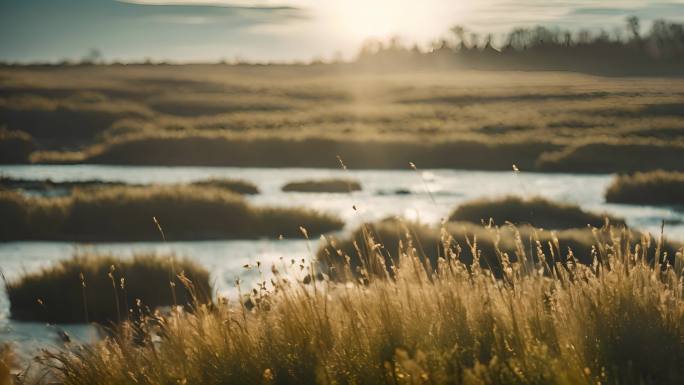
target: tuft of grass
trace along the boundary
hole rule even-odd
[[[0,238],[4,240],[29,240],[112,241],[151,241],[160,240],[160,236],[151,219],[158,218],[168,239],[174,240],[221,239],[249,239],[263,237],[301,237],[299,227],[305,227],[313,236],[343,228],[343,222],[335,216],[306,209],[253,207],[240,196],[224,189],[193,186],[162,186],[128,187],[121,186],[89,190],[76,190],[69,196],[54,198],[26,197],[13,191],[0,191],[0,210],[4,214],[0,219]]]
[[[488,222],[491,218],[495,224],[502,225],[507,222],[519,225],[528,225],[548,229],[566,229],[586,227],[588,225],[595,227],[602,227],[607,219],[613,225],[624,225],[624,220],[604,214],[596,214],[582,210],[579,206],[551,201],[541,197],[524,198],[515,196],[507,196],[502,198],[480,199],[465,203],[456,208],[449,216],[449,221],[462,221],[474,223]]]
[[[27,133],[22,131],[14,130],[11,131],[0,127],[0,164],[21,164],[29,162],[31,153],[36,149],[36,145],[34,142],[32,137]]]
[[[669,205],[684,205],[684,172],[668,172],[660,170],[646,173],[637,172],[631,175],[619,175],[615,177],[605,194],[607,202],[634,204]]]
[[[282,187],[282,191],[291,192],[308,192],[337,193],[341,193],[355,191],[360,191],[362,188],[359,181],[347,179],[326,179],[322,180],[306,180],[289,182]]]
[[[197,264],[188,260],[179,260],[172,256],[160,256],[148,254],[137,255],[130,259],[119,259],[109,255],[80,254],[37,272],[27,273],[17,279],[5,282],[10,304],[11,317],[16,320],[61,323],[96,322],[103,323],[118,322],[149,312],[160,306],[190,305],[210,302],[213,291],[209,281],[209,273]]]
[[[48,352],[42,356],[50,375],[60,384],[122,384],[139,381],[152,385],[176,383],[229,384],[466,384],[513,384],[590,385],[672,384],[684,382],[684,301],[681,288],[683,256],[680,250],[675,266],[653,265],[646,261],[661,259],[644,238],[634,249],[628,232],[616,230],[614,240],[597,242],[602,258],[590,265],[548,259],[550,249],[539,239],[540,246],[527,250],[520,236],[513,241],[519,251],[517,262],[500,255],[504,268],[500,278],[476,264],[469,266],[459,261],[460,249],[445,239],[445,255],[429,266],[416,243],[406,242],[397,250],[399,263],[388,267],[394,273],[391,278],[369,274],[365,267],[359,268],[364,280],[337,284],[328,280],[299,279],[285,267],[275,265],[273,281],[256,287],[250,296],[255,306],[249,310],[240,302],[222,300],[214,307],[198,306],[196,313],[172,313],[154,328],[145,329],[155,342],[137,343],[129,327],[114,337],[76,351]],[[362,247],[375,251],[368,257],[382,263],[383,247],[367,236]],[[302,270],[316,269],[315,265],[304,264]]]
[[[194,182],[193,181],[192,185],[202,187],[207,187],[224,189],[236,193],[246,195],[252,195],[259,194],[259,188],[252,183],[246,181],[222,178],[212,178],[210,179]]]

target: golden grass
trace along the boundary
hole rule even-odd
[[[309,192],[340,193],[356,191],[360,191],[362,188],[359,181],[348,179],[323,179],[321,180],[306,180],[289,182],[282,187],[282,191],[291,192]]]
[[[597,261],[591,265],[561,262],[551,255],[568,255],[552,238],[550,245],[542,241],[528,250],[519,236],[511,241],[516,245],[517,263],[506,252],[497,254],[503,266],[501,279],[493,278],[489,270],[460,263],[461,250],[448,237],[444,238],[446,251],[433,267],[425,264],[416,243],[403,243],[392,279],[362,271],[363,283],[336,284],[328,280],[293,279],[286,266],[275,266],[273,280],[256,288],[250,296],[256,306],[251,311],[241,304],[222,299],[215,307],[200,306],[193,314],[177,312],[160,321],[125,325],[114,338],[89,346],[44,355],[43,359],[52,377],[61,384],[209,384],[554,384],[562,385],[603,384],[672,384],[684,382],[684,301],[682,289],[684,254],[677,254],[675,265],[651,264],[661,259],[644,238],[635,249],[628,232],[613,230],[613,237],[599,242]],[[383,259],[383,247],[368,235],[362,248],[373,251],[368,257],[381,265]],[[304,263],[302,275],[317,268]],[[299,271],[295,263],[290,269]]]
[[[615,225],[624,225],[624,220],[605,214],[599,214],[585,211],[576,205],[554,202],[541,197],[522,198],[515,196],[507,196],[500,198],[486,198],[463,203],[452,212],[449,217],[449,221],[462,221],[474,223],[487,223],[491,220],[498,225],[502,225],[508,222],[518,225],[530,225],[534,227],[549,229],[563,229],[580,228],[589,226],[596,227],[602,227],[606,220]]]
[[[11,130],[30,129],[44,153],[35,154],[32,160],[42,162],[92,161],[127,164],[180,164],[315,167],[335,167],[336,150],[346,150],[348,157],[360,154],[359,167],[405,168],[406,158],[420,165],[417,155],[432,167],[507,169],[512,162],[530,170],[597,172],[591,168],[591,161],[601,165],[601,170],[626,172],[632,169],[681,168],[681,159],[675,156],[684,144],[681,79],[634,79],[545,72],[474,71],[431,71],[396,73],[365,73],[334,66],[249,66],[191,65],[183,66],[111,66],[30,68],[26,67],[0,68],[4,93],[0,98],[0,124]],[[463,152],[478,154],[479,163],[466,161]],[[588,140],[606,148],[581,150]],[[637,154],[645,154],[643,166],[629,161]],[[581,163],[568,153],[580,151],[587,162]],[[242,145],[251,151],[263,151],[251,156],[241,154]],[[410,145],[418,149],[417,154],[403,155]],[[200,138],[226,137],[214,144]],[[386,162],[375,159],[372,154],[382,152]],[[255,140],[266,136],[273,138],[270,144]],[[320,148],[315,146],[326,139],[333,141]],[[437,144],[444,141],[444,146],[423,145],[425,141]],[[208,147],[207,156],[196,154]],[[346,149],[360,143],[361,149]],[[523,144],[532,143],[528,152]],[[676,153],[663,157],[657,153]],[[497,155],[502,148],[507,155]]]
[[[95,322],[105,323],[118,322],[148,314],[161,306],[188,306],[197,302],[206,303],[210,301],[213,292],[207,271],[194,262],[169,256],[160,256],[149,254],[139,254],[130,259],[121,260],[109,255],[80,254],[37,272],[27,273],[14,280],[5,283],[10,303],[10,312],[13,319],[25,321],[38,321],[56,323]],[[189,279],[193,283],[191,288],[182,283]]]
[[[13,191],[0,191],[0,237],[4,240],[29,240],[116,241],[150,241],[161,240],[161,236],[151,218],[158,217],[168,240],[227,239],[250,239],[264,237],[297,237],[301,235],[299,227],[306,226],[311,234],[316,235],[341,229],[343,225],[341,220],[333,216],[307,209],[254,207],[245,201],[241,196],[221,188],[192,186],[156,186],[134,187],[118,186],[74,191],[71,195],[59,198],[47,198],[27,197]]]
[[[684,205],[684,173],[680,172],[666,172],[662,170],[658,171],[643,173],[637,173],[630,175],[617,175],[606,191],[605,196],[607,201],[617,203],[664,205]]]
[[[325,266],[333,269],[329,272],[334,279],[350,279],[344,265],[349,265],[352,274],[358,278],[358,268],[377,276],[386,276],[388,267],[397,264],[401,256],[401,250],[406,247],[416,247],[425,263],[435,266],[440,258],[446,256],[450,247],[460,246],[459,261],[468,266],[474,263],[491,271],[495,276],[500,277],[504,268],[501,258],[502,253],[507,254],[506,260],[518,261],[520,253],[551,245],[555,248],[545,257],[553,262],[567,263],[568,259],[587,265],[606,257],[600,252],[600,247],[614,240],[617,227],[607,228],[584,228],[555,231],[543,230],[526,225],[517,227],[503,226],[494,231],[475,223],[461,222],[447,222],[440,228],[393,218],[389,218],[373,223],[366,223],[354,230],[350,236],[342,239],[329,237],[328,242],[317,251],[317,258]],[[671,263],[677,250],[681,245],[665,240],[661,242],[650,242],[648,252],[654,254],[657,247],[661,252],[666,253]],[[625,230],[627,235],[633,239],[632,247],[641,240],[641,233]],[[383,256],[382,264],[371,265],[376,254]],[[375,249],[368,249],[368,238],[372,238]],[[573,256],[568,258],[568,250],[573,250]],[[470,247],[476,243],[477,248]]]

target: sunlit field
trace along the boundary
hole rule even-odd
[[[354,168],[406,168],[409,161],[427,167],[503,170],[514,164],[526,170],[578,172],[619,172],[659,169],[682,170],[684,83],[681,79],[637,78],[624,79],[551,72],[529,72],[425,71],[387,74],[360,71],[340,65],[284,66],[94,66],[27,68],[5,68],[1,70],[0,120],[8,129],[26,131],[34,140],[25,153],[17,154],[16,161],[32,162],[283,167],[337,167],[336,155],[340,155]]]

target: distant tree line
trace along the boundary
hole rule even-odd
[[[636,17],[629,17],[622,28],[616,28],[609,32],[602,30],[598,32],[587,30],[572,31],[542,26],[527,28],[515,28],[496,44],[492,34],[483,36],[477,33],[469,33],[465,27],[457,25],[449,29],[449,37],[436,40],[427,50],[414,45],[410,47],[403,44],[399,38],[393,38],[388,41],[370,40],[363,45],[356,61],[358,65],[373,66],[413,66],[436,65],[469,67],[487,69],[528,69],[573,70],[602,73],[684,74],[684,24],[657,19],[646,34],[642,34],[640,20]]]

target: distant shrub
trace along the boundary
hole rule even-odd
[[[537,168],[543,171],[566,172],[599,173],[622,172],[649,171],[660,169],[671,170],[684,170],[684,146],[680,144],[660,144],[647,142],[643,143],[607,143],[591,143],[571,146],[556,152],[551,151],[541,155],[537,163]]]
[[[23,131],[12,131],[0,128],[0,164],[15,164],[28,163],[30,155],[36,148],[36,146],[31,136]]]
[[[474,223],[488,222],[491,217],[496,225],[502,225],[508,222],[518,225],[530,225],[536,227],[548,229],[565,229],[586,227],[588,225],[595,227],[602,227],[607,217],[612,225],[624,225],[624,221],[605,214],[601,215],[585,211],[575,205],[553,202],[541,197],[525,199],[514,196],[507,196],[502,198],[482,199],[466,202],[455,209],[449,217],[449,221],[464,221]]]
[[[64,323],[87,322],[113,322],[127,320],[132,309],[135,313],[148,307],[152,310],[159,306],[190,305],[195,303],[193,296],[197,298],[197,303],[205,303],[211,300],[212,290],[209,280],[209,272],[191,261],[145,254],[121,260],[108,255],[86,255],[79,255],[37,272],[27,273],[17,279],[5,282],[10,304],[11,318],[19,320]],[[177,276],[181,274],[193,284],[189,287]],[[137,305],[139,299],[141,306]]]
[[[239,180],[216,178],[215,178],[205,180],[194,182],[191,184],[195,186],[206,187],[214,187],[223,189],[240,194],[250,195],[259,194],[259,189],[255,185],[250,182]]]
[[[355,180],[339,179],[326,179],[322,180],[311,180],[297,181],[288,183],[282,187],[282,191],[291,192],[313,192],[336,193],[340,193],[354,191],[360,191],[362,188],[360,182]]]
[[[639,172],[631,175],[622,175],[616,176],[611,184],[608,188],[605,195],[607,201],[617,203],[664,205],[684,205],[684,172],[675,172],[656,171],[644,173]]]
[[[237,194],[222,189],[191,186],[148,186],[144,187],[114,187],[89,190],[76,190],[69,196],[58,198],[45,198],[27,197],[11,191],[0,191],[0,209],[4,215],[0,219],[0,240],[28,239],[87,241],[147,241],[161,240],[161,234],[153,222],[152,217],[158,218],[167,239],[180,240],[207,239],[246,239],[272,236],[301,237],[299,226],[306,228],[309,234],[316,235],[341,229],[344,223],[338,218],[306,209],[253,207]]]

